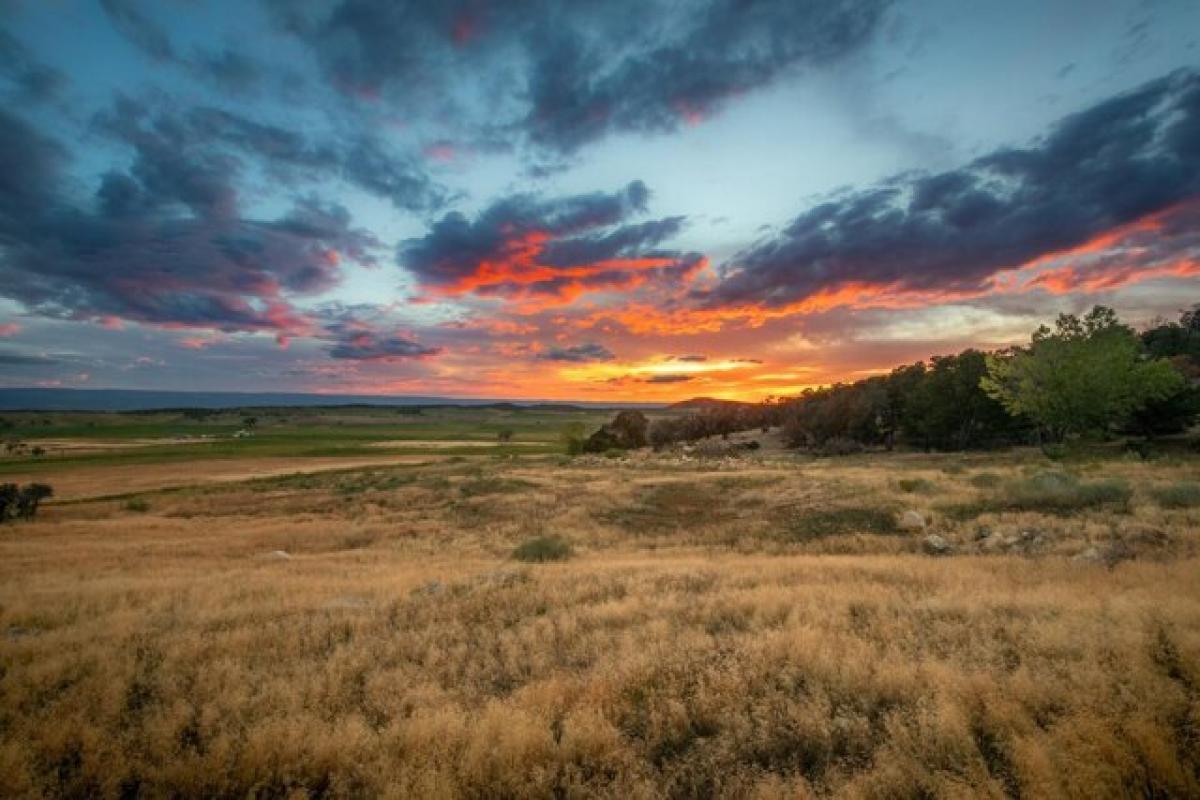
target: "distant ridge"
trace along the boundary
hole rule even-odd
[[[32,388],[0,389],[0,411],[134,411],[271,407],[384,406],[448,406],[481,407],[500,409],[559,410],[626,408],[662,408],[662,403],[519,400],[456,398],[432,396],[337,395],[331,394],[159,391],[151,390]]]
[[[743,401],[727,400],[715,398],[703,397],[696,397],[684,401],[676,402],[666,407],[670,410],[686,410],[699,411],[716,408],[722,408],[741,407],[755,405]]]

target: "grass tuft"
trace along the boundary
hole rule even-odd
[[[571,557],[573,550],[570,544],[561,538],[554,536],[539,536],[525,540],[513,550],[512,557],[517,560],[528,563],[540,563],[556,561],[563,561]]]
[[[791,516],[784,525],[787,537],[799,541],[808,541],[841,534],[863,533],[884,535],[897,533],[899,529],[893,511],[878,507],[845,507],[832,509],[803,509]]]
[[[1126,510],[1133,493],[1126,480],[1110,479],[1086,482],[1066,472],[1053,471],[1037,473],[1027,478],[1012,481],[1004,485],[996,496],[987,504],[999,510],[1039,512],[1053,514],[1064,514],[1074,511],[1105,507]]]
[[[1150,494],[1160,507],[1168,509],[1183,509],[1200,507],[1200,483],[1188,481],[1181,481],[1176,483],[1151,489]]]
[[[897,482],[898,488],[902,491],[907,493],[926,494],[932,494],[937,492],[938,488],[936,484],[924,478],[914,478],[910,479],[901,479]]]

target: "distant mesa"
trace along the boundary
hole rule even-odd
[[[697,397],[667,405],[668,410],[701,411],[722,408],[734,408],[751,406],[755,404],[740,401],[703,397]]]

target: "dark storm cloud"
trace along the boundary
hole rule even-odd
[[[1001,150],[982,157],[959,169],[932,175],[904,176],[817,206],[794,219],[780,234],[733,257],[707,303],[714,305],[753,303],[782,306],[848,284],[867,284],[902,291],[945,290],[979,291],[996,272],[1066,248],[1077,248],[1097,236],[1200,196],[1200,75],[1183,70],[1061,120],[1045,138],[1028,147]]]
[[[12,84],[16,91],[18,101],[38,102],[47,100],[55,96],[66,83],[66,78],[61,72],[40,62],[24,45],[4,29],[0,27],[0,78]]]
[[[335,359],[358,361],[395,361],[432,356],[443,352],[442,348],[423,345],[409,334],[396,330],[395,322],[389,321],[390,310],[386,307],[369,304],[348,304],[334,303],[321,306],[314,312],[314,318],[320,322],[320,330],[313,335],[332,343],[327,352]]]
[[[674,277],[681,277],[699,263],[699,256],[655,249],[660,242],[680,231],[684,219],[677,217],[642,223],[626,223],[631,216],[645,211],[649,193],[643,182],[636,181],[613,193],[598,192],[551,199],[525,194],[503,198],[482,211],[474,221],[455,211],[432,224],[427,236],[402,242],[398,254],[400,263],[416,276],[425,288],[452,294],[467,293],[534,296],[565,296],[568,292],[595,291],[637,283],[653,272],[674,271]]]
[[[398,335],[382,335],[372,332],[359,332],[351,335],[344,341],[338,343],[329,349],[330,356],[336,359],[379,361],[401,360],[425,357],[441,353],[441,348],[425,346],[411,339]]]
[[[118,31],[137,47],[156,60],[169,61],[175,59],[175,52],[167,33],[144,13],[141,4],[135,0],[101,0],[101,5]]]
[[[729,99],[769,84],[792,68],[829,64],[863,47],[877,28],[888,2],[873,0],[837,3],[797,0],[714,0],[680,7],[682,14],[670,13],[671,7],[609,5],[610,13],[623,15],[635,29],[610,28],[623,38],[593,37],[588,30],[549,21],[533,35],[533,64],[528,78],[532,107],[524,123],[533,142],[568,153],[611,132],[668,132],[718,112]]]
[[[395,154],[379,140],[365,133],[351,137],[320,139],[218,108],[199,107],[183,112],[151,107],[128,98],[118,98],[110,109],[96,116],[100,128],[135,148],[138,158],[134,170],[143,174],[152,190],[173,187],[181,194],[175,198],[201,211],[206,206],[216,207],[234,198],[215,194],[219,187],[231,190],[242,158],[248,158],[277,178],[287,181],[299,179],[338,179],[391,202],[399,209],[420,212],[442,207],[449,197],[446,190],[431,180],[414,159]]]
[[[92,204],[75,203],[60,176],[67,156],[62,148],[14,115],[0,110],[0,293],[45,316],[93,319],[108,317],[167,326],[212,328],[229,331],[267,331],[284,335],[305,333],[312,323],[289,303],[289,297],[323,291],[336,284],[341,256],[367,262],[378,243],[369,233],[353,228],[347,211],[311,198],[299,200],[291,211],[277,220],[253,220],[240,217],[227,164],[192,158],[187,151],[171,151],[170,138],[151,135],[135,144],[138,154],[129,173],[113,171],[104,176]]]
[[[719,111],[731,98],[772,83],[790,70],[827,65],[863,47],[880,25],[889,0],[709,0],[681,5],[663,0],[617,0],[563,4],[542,0],[501,4],[467,0],[443,3],[348,0],[317,8],[279,0],[269,3],[280,26],[311,46],[331,84],[350,94],[407,103],[430,101],[444,103],[457,79],[493,73],[512,74],[502,107],[513,116],[500,122],[551,152],[568,153],[611,132],[663,132]]]
[[[610,361],[615,358],[615,354],[605,346],[595,343],[588,343],[566,347],[555,347],[538,354],[538,358],[545,360],[580,363],[602,361]]]
[[[230,94],[245,95],[262,88],[270,77],[284,77],[273,73],[265,64],[230,47],[215,49],[198,48],[189,54],[182,53],[173,45],[166,31],[145,12],[146,8],[154,8],[154,5],[136,0],[102,0],[102,5],[115,29],[137,48],[156,61],[176,66]]]

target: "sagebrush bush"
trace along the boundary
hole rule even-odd
[[[149,511],[150,507],[149,503],[145,500],[141,498],[133,498],[126,501],[123,505],[123,509],[129,511],[139,513],[144,513]]]
[[[529,563],[540,563],[554,561],[562,561],[570,558],[573,552],[571,545],[563,539],[553,536],[539,536],[525,540],[513,550],[512,557],[516,560]]]
[[[1177,509],[1200,507],[1200,483],[1185,481],[1181,481],[1176,483],[1151,489],[1150,494],[1161,508]]]
[[[914,493],[929,494],[937,491],[937,486],[932,482],[923,478],[913,478],[911,479],[900,479],[897,483],[900,490],[907,493]]]
[[[1006,483],[994,502],[1002,509],[1051,513],[1063,513],[1075,510],[1105,506],[1126,508],[1132,496],[1132,490],[1124,480],[1112,479],[1088,482],[1081,481],[1070,473],[1054,471],[1038,473],[1030,477]]]

